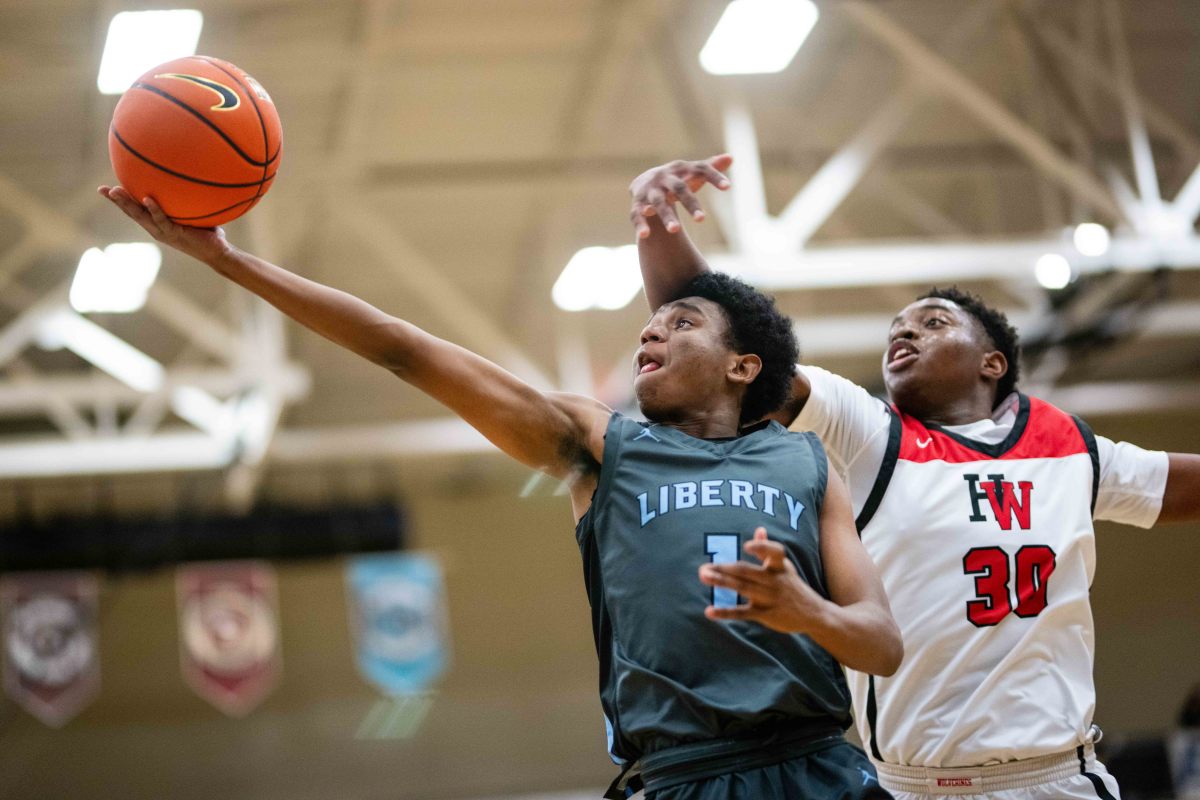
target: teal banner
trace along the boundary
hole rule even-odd
[[[356,557],[348,563],[347,578],[352,631],[354,635],[358,667],[366,679],[388,695],[404,695],[426,691],[441,677],[449,663],[448,630],[443,575],[440,563],[431,555],[415,553],[398,553]]]

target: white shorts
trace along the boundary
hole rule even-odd
[[[1120,800],[1119,788],[1115,779],[1095,757],[1092,747],[1088,745],[1071,752],[987,767],[952,769],[925,769],[876,763],[880,784],[892,793],[897,800],[946,800],[950,798],[968,798],[972,800]]]

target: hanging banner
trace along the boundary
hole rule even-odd
[[[98,581],[92,574],[84,572],[58,572],[54,573],[11,573],[0,577],[0,614],[3,618],[4,684],[6,693],[19,705],[46,725],[59,728],[74,717],[95,698],[100,686],[100,670],[98,654]]]
[[[176,578],[182,671],[186,682],[200,696],[227,715],[241,717],[250,712],[275,688],[282,669],[276,584],[273,568],[267,562],[236,561],[181,565],[177,569]]]
[[[449,662],[445,596],[440,563],[431,554],[395,553],[356,557],[348,563],[347,574],[351,628],[355,641],[358,665],[364,676],[386,694],[396,696],[426,691],[443,674]]]

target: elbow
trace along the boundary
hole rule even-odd
[[[904,644],[899,630],[894,620],[889,615],[883,632],[880,638],[878,650],[879,656],[878,663],[872,673],[881,677],[888,677],[896,673],[902,663],[904,655]]]
[[[414,360],[414,344],[410,333],[405,324],[397,319],[379,327],[369,352],[362,353],[369,361],[389,371],[404,380],[409,382]]]
[[[904,641],[900,637],[900,631],[893,625],[882,651],[882,656],[880,662],[880,668],[875,674],[883,678],[896,674],[896,670],[900,669],[900,662],[904,661]]]

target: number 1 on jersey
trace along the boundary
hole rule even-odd
[[[706,534],[705,544],[706,552],[711,563],[718,564],[732,563],[739,560],[739,552],[740,536],[736,534]],[[712,587],[712,606],[719,608],[730,608],[738,605],[738,595],[736,591],[722,587]]]

